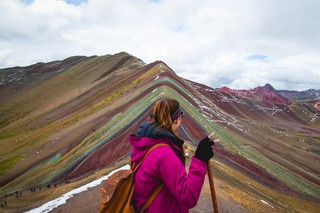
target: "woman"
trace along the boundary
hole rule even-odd
[[[148,150],[154,145],[158,143],[165,143],[170,146],[162,146],[155,149],[147,156],[140,166],[135,175],[135,188],[134,197],[136,210],[140,211],[145,203],[160,183],[165,183],[160,192],[147,209],[147,212],[163,212],[170,213],[187,212],[196,205],[199,198],[204,181],[206,172],[206,163],[214,154],[211,146],[220,140],[211,141],[212,134],[200,141],[187,174],[185,167],[185,159],[183,149],[183,145],[184,141],[177,136],[177,129],[182,121],[183,113],[179,105],[179,102],[173,99],[162,99],[155,104],[153,112],[153,122],[143,122],[140,126],[136,135],[131,135],[130,140],[133,147],[132,152],[132,161],[136,166]]]

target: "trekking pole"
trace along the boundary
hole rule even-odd
[[[208,178],[209,178],[210,187],[212,198],[214,213],[218,213],[218,208],[216,195],[215,190],[214,184],[212,171],[211,168],[210,159],[207,163]]]

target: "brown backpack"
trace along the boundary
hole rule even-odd
[[[150,152],[158,147],[163,146],[169,146],[166,144],[157,144],[152,146],[145,155],[136,167],[132,171],[132,167],[130,170],[121,170],[114,174],[114,179],[118,179],[121,178],[114,188],[113,192],[110,193],[110,181],[107,180],[101,188],[100,191],[100,195],[101,201],[98,213],[135,213],[133,194],[134,194],[134,175],[140,165]],[[145,211],[151,203],[161,190],[163,186],[162,182],[154,191],[151,196],[144,205],[141,212],[145,212]]]

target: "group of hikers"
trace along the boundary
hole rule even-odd
[[[22,191],[16,191],[13,193],[9,194],[5,194],[1,199],[2,199],[1,203],[1,207],[6,207],[8,206],[9,198],[14,198],[18,199],[23,196],[23,192],[27,192],[29,190],[26,190]],[[41,186],[33,187],[29,189],[31,193],[33,193],[37,192],[42,191],[43,188],[47,188],[48,189],[53,188],[57,188],[57,183],[53,183],[55,184],[48,184],[45,186]],[[70,179],[65,182],[67,184],[71,183]]]

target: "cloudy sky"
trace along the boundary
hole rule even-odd
[[[249,89],[269,83],[277,89],[302,90],[312,88],[320,90],[320,0],[176,0],[0,0],[0,68],[29,65],[38,62],[48,62],[54,60],[59,60],[76,55],[100,55],[113,54],[124,51],[129,53],[148,63],[158,60],[164,61],[179,75],[188,79],[209,85],[214,88],[226,86],[236,89]]]

